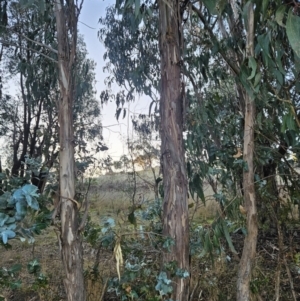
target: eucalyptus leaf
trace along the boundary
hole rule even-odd
[[[41,266],[38,260],[37,259],[33,259],[35,260],[30,261],[27,265],[28,272],[31,274],[35,274],[41,271]]]
[[[267,9],[269,4],[269,0],[262,0],[262,8],[261,6],[263,16],[267,15],[266,14]]]
[[[218,0],[203,0],[204,5],[205,5],[210,13],[210,14],[215,15],[219,14],[218,13],[218,11],[216,5],[217,7]]]
[[[23,190],[24,194],[28,194],[34,197],[38,197],[39,196],[38,192],[38,188],[36,186],[29,184],[24,185],[22,188],[22,192]]]
[[[20,271],[22,267],[22,265],[18,263],[19,264],[14,264],[11,268],[10,266],[9,273],[10,273],[14,274]]]
[[[18,189],[16,190],[15,190],[13,194],[8,203],[10,205],[15,205],[17,202],[25,200],[24,191],[23,193],[22,189]]]
[[[278,24],[283,27],[285,27],[285,25],[283,23],[283,19],[285,14],[286,8],[288,6],[284,5],[281,5],[277,10],[276,12],[275,19]]]
[[[251,69],[252,70],[250,76],[246,79],[250,80],[254,78],[256,73],[257,67],[257,63],[254,57],[250,57],[249,60],[248,65]]]
[[[140,11],[140,0],[135,0],[135,16],[137,17],[139,15]]]
[[[155,289],[159,292],[160,296],[162,296],[167,295],[173,291],[173,289],[172,284],[170,279],[168,279],[167,274],[164,272],[160,272],[160,273],[157,279],[157,283],[155,287]]]
[[[261,76],[261,72],[257,72],[259,73],[256,73],[254,81],[254,87],[255,87],[260,84],[262,75]]]
[[[6,209],[8,205],[8,203],[11,197],[11,193],[6,191],[5,193],[0,196],[0,210],[2,209]]]
[[[25,216],[27,212],[27,202],[25,200],[21,200],[16,203],[16,212],[17,212],[16,216],[15,216],[18,221],[19,219],[20,218],[25,217]]]
[[[13,238],[17,235],[16,234],[14,231],[10,230],[5,230],[1,232],[0,235],[2,236],[2,240],[4,244],[7,244],[8,240],[9,239]]]
[[[252,1],[250,0],[248,1],[247,1],[243,8],[242,15],[242,16],[244,20],[245,27],[247,28],[248,24],[248,14],[249,6],[252,5]]]
[[[3,213],[0,213],[0,227],[3,227],[6,222],[9,218],[9,216]]]
[[[28,206],[35,210],[39,210],[39,205],[36,199],[30,195],[25,195],[25,196]]]
[[[229,247],[233,253],[237,254],[237,252],[234,247],[228,230],[227,224],[225,220],[223,220],[221,224],[222,225],[222,229],[224,234]]]
[[[293,8],[290,8],[288,15],[286,26],[286,30],[288,38],[292,48],[298,57],[300,57],[300,38],[299,40],[300,34],[300,17],[294,14],[293,12]]]

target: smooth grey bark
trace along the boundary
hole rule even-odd
[[[253,164],[254,146],[254,131],[255,109],[255,100],[246,92],[245,99],[245,113],[244,136],[243,158],[245,162],[247,162],[248,169],[243,171],[244,208],[246,209],[247,219],[246,223],[247,227],[247,234],[244,241],[243,251],[239,267],[237,285],[237,301],[246,301],[250,300],[250,285],[252,270],[256,254],[257,236],[258,232],[257,219],[257,213],[256,198],[254,182],[254,168]],[[246,25],[247,34],[246,51],[247,58],[254,57],[254,14],[253,3],[250,3],[248,7],[248,22]]]
[[[78,202],[74,200],[75,192],[75,175],[74,144],[73,113],[73,97],[74,93],[73,80],[73,72],[76,56],[77,30],[78,15],[81,9],[71,0],[64,2],[64,0],[55,0],[55,10],[57,30],[58,50],[58,59],[59,79],[61,99],[58,105],[59,109],[59,135],[60,151],[59,155],[60,169],[59,179],[60,185],[60,201],[61,231],[59,240],[63,264],[65,269],[66,277],[64,281],[68,301],[86,301],[86,296],[84,284],[83,265],[83,253],[81,239],[79,231],[79,213]]]

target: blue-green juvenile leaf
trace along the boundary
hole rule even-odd
[[[181,278],[186,278],[190,276],[189,272],[186,270],[178,268],[176,271],[176,276],[180,277]]]
[[[0,227],[3,227],[6,222],[9,218],[9,216],[3,213],[0,213]]]
[[[12,266],[8,271],[9,273],[14,274],[20,271],[22,267],[22,265],[20,264],[16,264]]]
[[[297,16],[293,14],[293,10],[292,7],[289,11],[286,26],[286,30],[288,38],[292,48],[298,57],[300,57],[300,17]]]
[[[22,191],[26,194],[28,194],[34,197],[38,197],[39,196],[38,193],[38,188],[36,186],[29,184],[27,184],[22,187]]]
[[[23,189],[17,189],[13,194],[8,203],[10,205],[15,205],[16,203],[25,199],[24,194],[22,190]]]
[[[35,210],[39,210],[39,205],[36,199],[34,198],[30,195],[25,195],[28,206]]]
[[[21,200],[16,203],[16,210],[17,212],[15,216],[16,220],[20,220],[25,217],[25,216],[27,212],[27,202],[25,200]]]
[[[16,236],[15,232],[11,230],[5,230],[1,232],[2,240],[4,244],[6,244],[8,240],[8,239],[13,238]]]
[[[36,259],[32,260],[32,261],[28,263],[27,268],[29,273],[34,274],[38,273],[39,271],[40,273],[41,267],[41,266],[38,260]]]
[[[8,200],[9,201],[11,197],[11,193],[9,192],[5,192],[4,194],[0,196],[0,210],[2,209],[6,209],[8,204]]]
[[[167,274],[164,272],[160,272],[160,273],[157,279],[157,284],[155,287],[155,288],[159,293],[162,296],[167,295],[173,291],[173,286],[172,288],[171,280],[167,278]]]
[[[164,242],[162,247],[166,249],[167,249],[168,252],[171,252],[171,247],[175,245],[175,244],[174,240],[170,237],[166,237],[165,241]]]

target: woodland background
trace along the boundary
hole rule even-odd
[[[299,168],[300,88],[300,1],[267,0],[237,1],[233,0],[193,1],[118,0],[114,5],[107,7],[105,16],[99,19],[98,38],[94,41],[105,46],[106,90],[95,92],[95,62],[89,58],[84,39],[78,32],[78,21],[84,1],[44,0],[0,0],[0,7],[0,85],[0,135],[1,142],[0,187],[0,222],[1,248],[0,273],[1,299],[7,300],[298,300],[300,296]],[[126,142],[128,152],[117,160],[112,158],[102,134],[101,110],[110,102],[116,103],[116,122],[126,118],[135,132]],[[151,100],[147,112],[128,118],[128,102],[143,101],[143,97]],[[14,79],[16,93],[11,93],[11,79]]]

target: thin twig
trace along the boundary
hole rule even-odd
[[[80,209],[80,204],[74,199],[60,195],[61,200],[62,199],[65,199],[71,201],[75,204],[76,204],[77,208]]]
[[[194,294],[196,289],[199,285],[199,280],[198,280],[191,293],[189,297],[189,300],[192,301],[193,299]]]
[[[12,28],[8,28],[2,25],[0,25],[0,27],[2,27],[9,31],[10,31],[31,42],[38,45],[43,47],[49,50],[54,53],[58,54],[58,51],[55,49],[47,45],[37,41],[33,40],[26,36],[18,32]]]
[[[102,289],[102,295],[101,293],[100,301],[102,301],[104,297],[106,290],[108,282],[108,279],[106,279],[105,283]]]
[[[293,281],[290,270],[287,263],[286,259],[283,255],[283,262],[286,268],[286,271],[289,279],[291,290],[293,296],[293,300],[296,301],[297,301],[297,299],[294,287]]]
[[[198,297],[198,299],[199,301],[202,295],[203,291],[201,290]]]
[[[80,23],[91,29],[95,30],[97,28],[94,28],[81,21],[77,21]]]
[[[282,263],[281,258],[283,255],[282,251],[283,247],[283,243],[282,234],[279,228],[278,230],[278,235],[279,249],[278,258],[277,269],[275,273],[275,301],[279,301],[280,299],[280,285],[281,267]]]
[[[13,43],[9,43],[10,46],[17,47],[24,50],[30,50],[45,57],[46,58],[54,62],[55,63],[59,63],[53,58],[52,58],[49,56],[35,49],[28,47],[17,45]],[[0,40],[0,41],[2,44],[7,43],[2,40]]]

